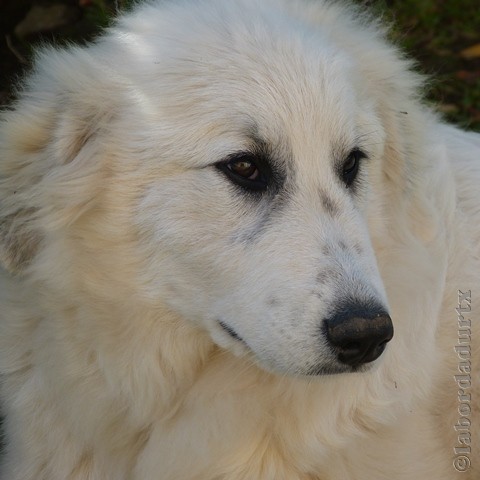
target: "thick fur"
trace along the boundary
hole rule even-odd
[[[385,41],[381,27],[356,9],[318,1],[231,0],[158,1],[137,7],[91,46],[41,52],[12,109],[4,112],[0,129],[0,257],[4,268],[0,276],[0,367],[6,450],[0,475],[3,480],[415,480],[456,478],[454,448],[469,441],[471,467],[460,478],[480,479],[479,345],[480,279],[480,136],[445,125],[419,101],[420,80],[405,59]],[[393,319],[395,335],[380,358],[358,372],[338,365],[321,330],[322,320],[348,299],[384,304]],[[254,195],[233,184],[214,164],[234,154],[261,148],[278,173],[275,188]],[[357,147],[366,153],[354,188],[346,188],[338,173],[345,158]],[[464,417],[473,424],[462,433],[453,427]],[[469,351],[456,352],[460,334]]]

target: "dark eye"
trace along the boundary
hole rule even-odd
[[[227,159],[216,164],[216,167],[226,174],[229,179],[234,183],[248,190],[258,191],[266,189],[268,184],[268,168],[264,161],[256,155],[249,153],[240,153],[229,157]]]
[[[365,153],[360,150],[354,149],[349,155],[346,159],[343,165],[342,174],[342,178],[346,186],[350,187],[354,181],[358,173],[360,163],[361,159],[366,157]]]
[[[260,173],[256,165],[253,161],[246,159],[235,160],[230,162],[227,167],[234,173],[245,179],[249,180],[253,180],[257,179]]]

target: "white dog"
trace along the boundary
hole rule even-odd
[[[42,51],[13,109],[3,113],[0,129],[0,261],[0,374],[6,443],[1,480],[443,480],[480,478],[479,340],[480,284],[480,136],[444,125],[419,100],[420,81],[373,21],[356,10],[317,0],[169,0],[144,4],[123,18],[97,42],[87,47]]]

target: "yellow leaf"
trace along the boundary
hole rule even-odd
[[[473,46],[467,48],[461,51],[460,54],[463,57],[467,59],[479,58],[480,56],[480,43]]]

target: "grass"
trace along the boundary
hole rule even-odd
[[[465,128],[480,130],[480,56],[468,59],[461,55],[464,50],[480,43],[480,6],[477,0],[447,0],[443,2],[436,0],[379,0],[372,3],[375,10],[393,25],[391,33],[392,39],[402,47],[407,53],[418,61],[420,70],[430,76],[431,84],[427,98],[433,103],[437,104],[447,119]]]
[[[116,12],[124,11],[130,8],[134,4],[134,0],[92,0],[88,8],[85,9],[85,15],[87,20],[100,28],[103,28],[109,25]]]

